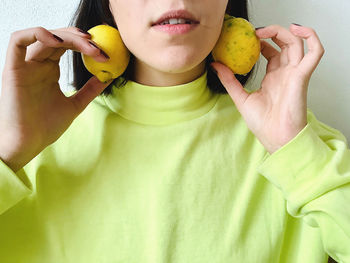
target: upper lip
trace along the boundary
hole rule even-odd
[[[195,17],[193,14],[186,10],[180,9],[182,10],[172,10],[165,13],[160,17],[157,21],[153,22],[151,26],[153,26],[159,24],[164,21],[168,20],[172,18],[181,18],[186,20],[190,20],[194,22],[195,23],[199,23],[199,22]]]

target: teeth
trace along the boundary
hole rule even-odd
[[[175,24],[192,24],[192,21],[183,19],[181,18],[179,19],[173,18],[166,21],[162,21],[164,22],[160,23],[161,25],[170,24],[174,25]]]

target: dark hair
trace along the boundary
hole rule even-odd
[[[109,0],[103,0],[99,1],[93,0],[80,0],[80,3],[71,20],[68,26],[73,26],[86,31],[97,25],[105,23],[116,28],[118,28],[109,7]],[[70,84],[78,91],[93,75],[85,69],[80,52],[73,51],[73,82]],[[210,63],[214,61],[211,52],[206,58],[207,80],[208,86],[211,91],[215,93],[220,93],[224,94],[228,92],[224,88],[216,74],[211,70]],[[247,0],[229,0],[227,5],[226,12],[228,14],[235,17],[241,17],[249,21],[247,4]],[[120,88],[133,76],[133,67],[134,57],[130,52],[130,61],[124,73],[120,76],[107,87],[104,90],[101,94],[106,95],[106,96],[112,93],[112,87],[114,82],[118,83],[115,87]],[[250,77],[255,68],[255,64],[250,72],[244,75],[235,74],[235,76],[240,82],[244,86]]]

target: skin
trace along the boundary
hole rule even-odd
[[[224,0],[171,1],[157,0],[110,0],[110,8],[123,40],[126,46],[135,57],[135,64],[133,80],[142,84],[156,86],[167,86],[183,84],[192,81],[197,78],[205,72],[205,59],[214,47],[220,35],[225,12],[228,1]],[[191,12],[200,22],[199,26],[194,30],[186,34],[172,36],[162,32],[158,32],[151,27],[151,23],[156,21],[160,17],[168,10],[185,9]]]

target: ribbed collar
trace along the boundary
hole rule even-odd
[[[213,108],[220,94],[214,94],[207,86],[207,70],[203,75],[191,82],[184,84],[172,86],[150,86],[141,84],[130,80],[121,88],[116,88],[116,84],[112,84],[112,94],[106,97],[102,97],[108,107],[114,112],[129,120],[139,123],[149,125],[167,125],[197,118],[205,114]]]

